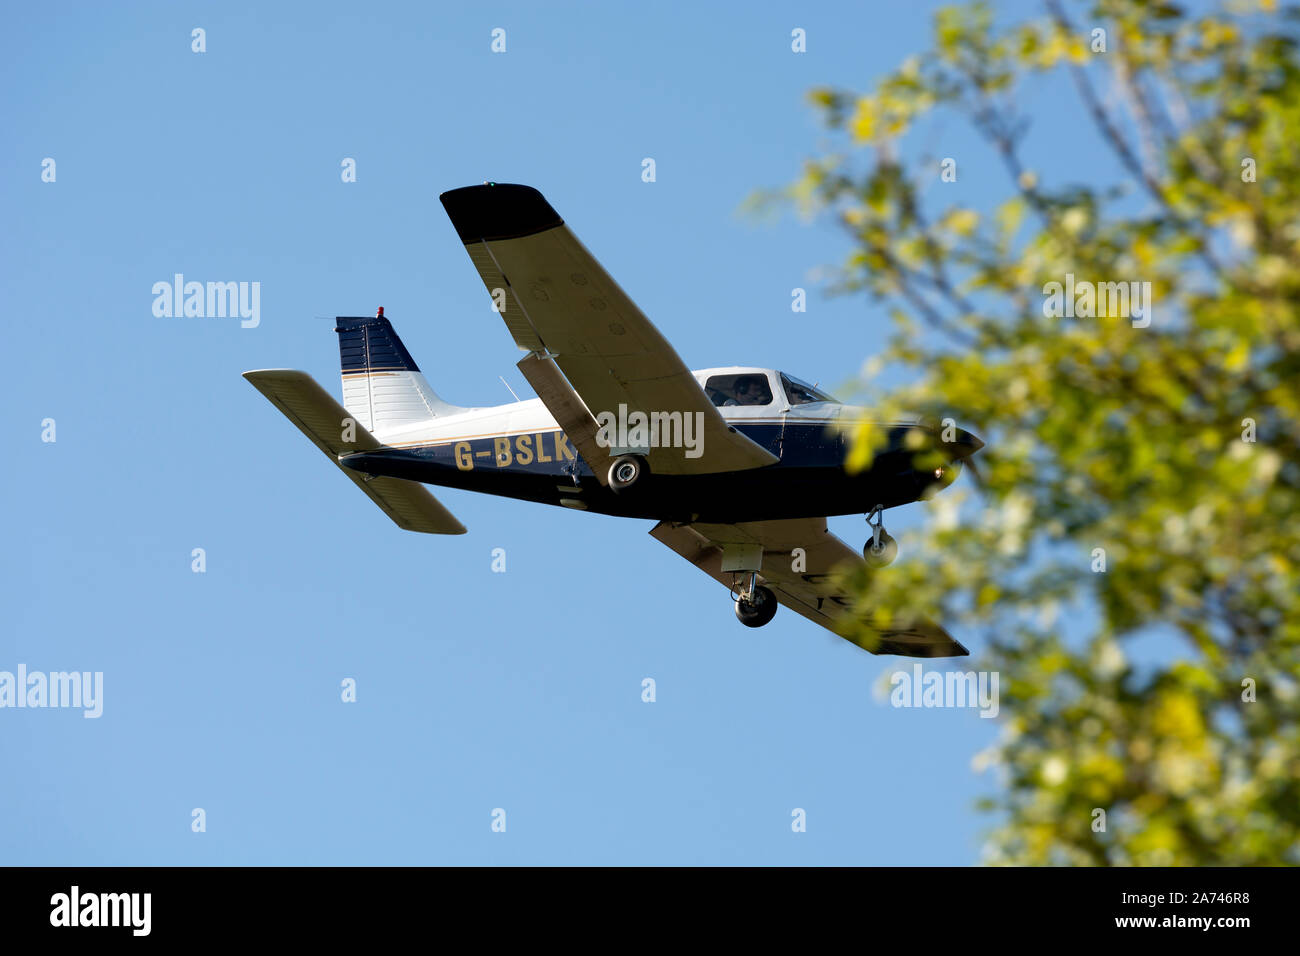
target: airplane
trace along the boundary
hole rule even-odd
[[[403,530],[458,535],[466,530],[425,486],[445,486],[603,514],[658,521],[649,534],[729,588],[738,620],[752,628],[769,623],[780,604],[871,652],[914,657],[963,657],[969,651],[938,625],[924,619],[879,621],[854,609],[839,570],[865,563],[874,570],[892,562],[899,546],[883,527],[883,511],[927,497],[948,486],[983,442],[968,431],[919,422],[886,422],[888,443],[859,474],[846,470],[847,425],[870,418],[868,409],[841,404],[816,386],[776,369],[734,366],[692,370],[577,238],[539,191],[529,186],[488,182],[444,192],[439,198],[517,347],[526,353],[516,366],[539,397],[492,407],[457,407],[435,393],[385,315],[336,318],[342,377],[342,406],[305,372],[286,369],[255,370],[243,374]],[[827,530],[827,515],[866,514],[871,534],[861,555]],[[918,435],[931,451],[928,458],[914,450]]]

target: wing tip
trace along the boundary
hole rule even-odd
[[[452,518],[455,523],[454,527],[443,527],[433,528],[417,527],[408,523],[400,523],[394,522],[399,529],[415,533],[442,535],[462,535],[468,533],[468,529],[461,523],[457,520]]]
[[[950,659],[970,656],[970,651],[954,639],[946,643],[921,644],[917,643],[907,643],[883,639],[872,652],[873,654],[928,659]]]
[[[536,188],[524,185],[500,183],[486,183],[454,189],[443,193],[439,197],[462,242],[495,241],[525,237],[563,225],[563,220]]]

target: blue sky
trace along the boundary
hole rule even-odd
[[[527,397],[514,349],[436,198],[441,191],[490,179],[536,185],[692,366],[771,365],[831,388],[852,378],[888,333],[885,310],[863,299],[827,299],[813,271],[844,256],[847,242],[828,224],[746,219],[737,209],[753,190],[787,183],[826,140],[803,96],[815,84],[862,88],[926,42],[934,4],[796,4],[133,4],[9,9],[0,36],[5,143],[0,151],[0,279],[11,363],[3,423],[5,535],[0,669],[103,671],[103,716],[92,721],[71,710],[0,710],[0,864],[963,864],[976,862],[983,819],[971,804],[993,784],[969,765],[997,728],[972,711],[893,709],[873,691],[883,673],[912,662],[869,656],[787,611],[757,632],[735,621],[726,592],[646,534],[652,525],[440,489],[437,494],[471,531],[447,538],[401,533],[239,376],[248,368],[301,367],[338,394],[338,352],[329,317],[385,310],[437,391],[459,405],[508,401],[498,375]],[[155,318],[151,286],[180,272],[195,280],[261,282],[261,325],[246,330],[234,319]],[[1030,100],[1041,157],[1072,136],[1046,84]],[[1002,190],[1001,173],[983,150],[962,167],[954,203]],[[955,119],[930,131],[936,153],[966,156],[975,136]],[[917,503],[889,516],[902,545],[927,506]],[[860,516],[831,522],[855,546],[866,536]],[[793,287],[809,288],[808,312],[790,312]],[[807,30],[808,53],[790,52],[792,28]],[[357,703],[340,702],[340,680],[357,680]],[[357,160],[357,183],[340,182],[342,158]],[[791,832],[791,809],[807,810],[807,833]],[[207,572],[191,573],[191,549],[206,549]],[[489,51],[494,27],[506,29],[507,53]],[[1089,173],[1086,152],[1054,168]],[[657,702],[641,702],[642,678],[657,681]],[[207,52],[191,53],[192,28],[205,29]],[[506,549],[507,573],[492,573],[492,549]],[[641,182],[642,158],[656,160],[657,182]],[[205,809],[207,832],[191,832],[191,809]],[[508,813],[504,835],[489,828],[496,807]],[[56,160],[56,182],[41,182],[43,158]],[[40,441],[45,418],[56,420],[57,442]]]

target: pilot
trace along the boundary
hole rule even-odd
[[[769,397],[766,393],[761,377],[752,375],[738,377],[733,386],[734,399],[728,400],[725,404],[729,406],[742,405],[765,405],[768,401]]]

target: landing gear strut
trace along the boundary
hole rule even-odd
[[[757,572],[751,572],[749,578],[749,588],[735,601],[735,613],[740,622],[749,627],[760,627],[770,622],[773,618],[779,605],[775,594],[767,587],[757,585]]]
[[[867,564],[873,568],[883,568],[894,561],[898,553],[898,545],[895,539],[886,532],[883,526],[883,505],[877,505],[867,514],[867,522],[873,534],[864,547],[863,554]]]

